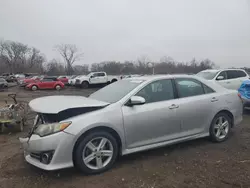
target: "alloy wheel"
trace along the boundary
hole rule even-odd
[[[214,133],[217,138],[221,140],[224,139],[227,135],[229,131],[229,127],[230,125],[228,121],[225,117],[221,116],[217,118],[215,122],[214,129]]]
[[[82,157],[84,164],[89,168],[93,170],[98,170],[103,168],[107,166],[110,162],[113,156],[114,152],[114,148],[111,142],[111,141],[104,137],[97,137],[88,142],[85,146],[83,150]]]
[[[60,90],[61,88],[60,84],[59,86],[58,84],[56,87],[56,90]]]

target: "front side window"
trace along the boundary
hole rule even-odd
[[[217,77],[216,80],[224,80],[228,79],[227,76],[227,75],[226,71],[222,71]]]
[[[181,98],[194,96],[199,95],[200,95],[204,94],[204,90],[201,82],[198,81],[194,79],[178,78],[180,79],[176,79],[176,85],[179,97]]]
[[[151,83],[146,86],[136,94],[136,96],[140,96],[144,98],[145,98],[147,104],[148,103],[157,102],[162,101],[174,99],[174,93],[172,81],[169,79],[165,79],[167,80],[159,80]]]
[[[50,78],[45,78],[41,81],[46,82],[52,82],[56,79]]]

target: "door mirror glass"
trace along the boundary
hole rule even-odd
[[[219,76],[218,75],[217,80],[224,80],[224,76]]]
[[[129,105],[141,105],[145,103],[146,101],[143,97],[139,96],[132,96],[129,101]]]

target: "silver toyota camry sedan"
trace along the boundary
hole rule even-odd
[[[236,91],[225,89],[215,83],[203,80],[195,76],[179,75],[166,75],[162,76],[136,77],[121,80],[105,87],[92,94],[88,98],[79,96],[52,96],[39,98],[32,100],[29,104],[30,108],[37,113],[32,130],[26,138],[19,138],[24,148],[24,155],[27,162],[39,168],[46,170],[54,170],[71,167],[75,167],[87,174],[100,173],[109,169],[115,162],[118,156],[164,146],[176,143],[203,137],[210,137],[212,141],[217,142],[225,141],[229,137],[231,129],[242,121],[242,103]]]

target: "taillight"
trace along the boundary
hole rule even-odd
[[[243,101],[240,93],[238,93],[238,96],[242,102],[243,104]]]

